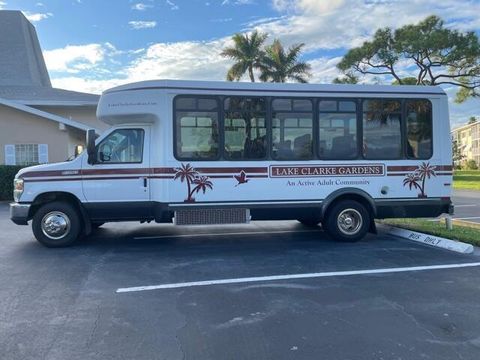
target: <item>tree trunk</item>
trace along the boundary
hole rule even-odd
[[[249,66],[248,69],[249,75],[251,82],[255,82],[255,80],[253,71],[253,67],[251,66]]]

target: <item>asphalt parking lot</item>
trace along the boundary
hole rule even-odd
[[[455,214],[453,218],[467,221],[471,222],[480,223],[480,191],[459,190],[455,190],[454,192]]]
[[[480,262],[480,254],[464,255],[428,247],[382,234],[369,236],[357,244],[343,244],[332,241],[319,229],[309,229],[295,222],[257,222],[246,226],[228,227],[176,228],[171,225],[108,224],[75,247],[63,249],[46,249],[33,240],[30,227],[18,227],[9,221],[7,204],[0,204],[0,359],[371,359],[480,359],[480,268],[476,266],[431,270],[428,266],[470,264]],[[401,272],[364,273],[363,270],[399,268]],[[170,287],[150,290],[141,287],[166,284]],[[294,278],[299,274],[318,274],[313,277]],[[280,279],[257,278],[282,274]],[[223,279],[231,279],[231,283],[217,283]],[[410,269],[419,266],[427,267],[420,271]],[[341,272],[360,271],[348,276]],[[194,282],[212,280],[209,284]],[[256,277],[249,282],[243,278]]]

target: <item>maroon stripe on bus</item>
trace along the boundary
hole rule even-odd
[[[451,172],[436,172],[435,175],[438,176],[449,176],[454,174]],[[387,173],[387,176],[405,176],[411,174],[409,173]]]
[[[149,168],[115,168],[117,169],[111,168],[113,169],[86,169],[81,171],[82,176],[83,175],[105,175],[126,174],[146,174],[150,173],[151,169]]]
[[[387,171],[414,171],[418,169],[418,166],[387,166]],[[431,165],[434,166],[436,171],[452,171],[453,168],[452,165]]]
[[[240,167],[230,168],[226,167],[224,168],[216,167],[218,168],[212,167],[206,167],[202,168],[195,168],[198,172],[205,173],[228,173],[235,174],[239,173],[243,170],[247,175],[250,173],[268,173],[268,168],[266,167]]]

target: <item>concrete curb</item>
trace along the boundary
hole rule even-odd
[[[380,225],[388,234],[400,237],[409,240],[421,243],[430,246],[437,247],[456,252],[464,254],[469,254],[474,252],[474,246],[470,244],[465,243],[436,236],[405,229],[391,226],[387,225]]]

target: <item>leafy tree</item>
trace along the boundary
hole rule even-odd
[[[466,169],[469,170],[476,170],[478,169],[478,165],[477,165],[475,160],[471,159],[466,162]]]
[[[338,77],[333,80],[333,83],[336,84],[357,84],[358,82],[358,77],[356,76],[352,73],[347,73],[343,75],[345,76]]]
[[[361,46],[349,50],[337,66],[341,70],[346,73],[350,72],[362,74],[383,75],[391,76],[400,85],[411,82],[410,78],[402,78],[398,71],[400,63],[408,68],[416,68],[415,85],[434,85],[447,84],[459,86],[456,101],[461,102],[472,96],[480,96],[480,43],[477,35],[473,32],[462,33],[445,27],[443,21],[436,16],[430,16],[417,24],[407,25],[395,30],[387,28],[377,30],[372,40],[364,42]]]
[[[239,80],[247,71],[251,82],[255,82],[254,70],[259,68],[261,60],[265,54],[262,48],[265,41],[268,35],[255,30],[255,31],[250,34],[243,34],[237,33],[232,38],[234,45],[226,48],[221,52],[221,56],[233,59],[235,62],[229,70],[227,74],[227,81]]]
[[[472,116],[471,116],[468,121],[468,124],[472,124],[476,122],[477,121],[476,117]]]
[[[401,84],[398,80],[394,80],[392,83],[392,85],[417,85],[417,79],[414,77],[406,77],[401,79]]]
[[[304,44],[297,44],[285,49],[279,40],[275,39],[272,45],[265,47],[265,55],[260,64],[260,72],[261,70],[260,80],[274,82],[285,82],[288,80],[293,80],[302,83],[306,83],[311,75],[310,72],[311,68],[310,64],[298,60]]]
[[[460,167],[462,161],[465,157],[460,150],[458,143],[456,140],[453,140],[452,143],[452,159],[455,166]]]

